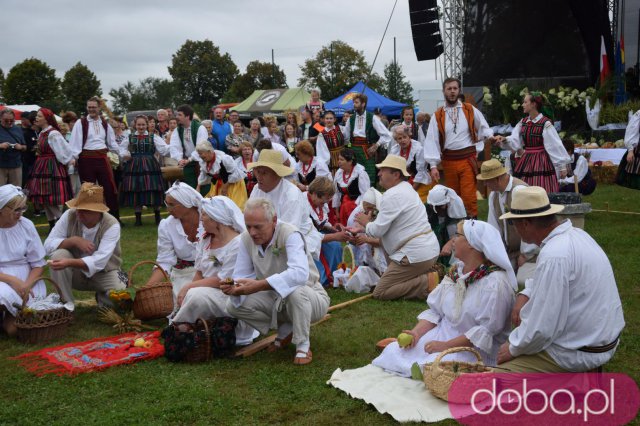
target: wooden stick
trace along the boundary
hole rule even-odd
[[[636,215],[640,215],[640,212],[632,212],[618,211],[608,210],[610,209],[604,210],[596,209],[592,209],[593,212],[599,212],[614,213],[625,214]]]
[[[364,296],[360,297],[329,307],[328,312],[331,312],[338,309],[341,309],[352,304],[371,298],[374,295],[371,293]]]

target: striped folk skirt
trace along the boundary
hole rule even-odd
[[[531,186],[538,186],[544,188],[547,193],[551,193],[558,192],[559,187],[555,168],[549,156],[543,147],[536,147],[534,148],[525,148],[524,154],[520,158],[516,160],[513,176],[522,180]]]
[[[46,154],[37,156],[32,170],[30,179],[27,184],[26,188],[28,192],[28,196],[29,200],[40,205],[62,205],[73,198],[73,193],[69,177],[66,166],[58,162],[53,154]]]
[[[147,206],[160,207],[164,201],[164,193],[166,189],[166,185],[162,175],[160,165],[152,154],[133,154],[131,160],[121,165],[121,170],[122,178],[120,186],[119,197],[120,205],[136,207]]]

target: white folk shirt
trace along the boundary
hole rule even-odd
[[[260,189],[259,184],[254,187],[249,199],[262,198],[270,200],[275,207],[278,220],[295,226],[303,235],[309,251],[314,259],[319,258],[322,239],[322,235],[315,229],[310,216],[310,207],[307,199],[307,195],[299,190],[294,184],[282,178],[280,182],[272,191],[267,193]]]
[[[197,242],[190,242],[179,219],[169,216],[161,221],[158,227],[157,254],[156,262],[160,265],[165,272],[169,273],[179,259],[187,261],[195,261],[196,255]],[[202,229],[200,229],[198,234],[202,234]]]
[[[402,182],[383,193],[380,204],[378,214],[375,221],[368,223],[366,227],[366,234],[371,237],[381,239],[382,246],[392,260],[399,262],[406,256],[410,264],[421,262],[437,257],[440,251],[439,245],[436,237],[431,230],[425,207],[417,193],[409,183]]]
[[[87,116],[88,126],[87,139],[83,148],[83,136],[82,121],[79,119],[73,127],[69,143],[71,147],[71,151],[75,159],[78,158],[82,150],[102,150],[107,149],[112,152],[116,153],[121,156],[120,148],[116,141],[113,129],[108,123],[106,136],[104,127],[100,118],[95,120]]]
[[[192,141],[191,127],[190,126],[186,127],[185,126],[183,135],[184,139],[184,148],[179,136],[178,130],[177,128],[172,132],[170,142],[170,148],[171,158],[177,161],[184,159],[195,160],[192,155],[195,151],[195,146],[199,141],[208,141],[208,132],[204,126],[200,125],[197,132],[196,143]]]
[[[87,266],[87,271],[81,270],[88,278],[92,277],[95,273],[103,271],[113,254],[117,244],[120,239],[120,225],[117,222],[105,231],[99,245],[92,254],[87,254],[81,258]],[[72,210],[67,210],[60,218],[43,244],[48,257],[56,250],[57,250],[62,242],[69,237],[67,232],[69,227],[69,212]],[[97,225],[92,228],[88,228],[81,224],[82,238],[93,243],[100,226]]]
[[[473,106],[474,118],[474,125],[478,140],[472,141],[469,130],[469,126],[462,108],[462,104],[459,100],[455,107],[444,107],[445,121],[445,139],[444,148],[447,150],[460,150],[475,145],[477,152],[481,152],[484,148],[483,139],[493,136],[493,132],[487,123],[482,113]],[[441,162],[441,154],[437,121],[434,115],[430,121],[423,147],[425,160],[434,168]],[[454,125],[451,116],[454,110],[457,110],[457,125]]]
[[[154,134],[153,137],[154,146],[157,152],[162,156],[167,156],[170,150],[169,147],[162,138],[161,138],[156,134]],[[122,156],[127,157],[131,156],[129,149],[130,143],[131,143],[128,136],[120,145]],[[136,132],[132,137],[135,143],[138,133]],[[148,133],[146,130],[143,135],[148,137]]]
[[[427,167],[424,158],[422,145],[417,140],[411,140],[411,144],[408,157],[406,160],[407,165],[410,165],[415,159],[417,172],[414,178],[414,182],[427,185],[431,183],[431,178],[427,170]],[[401,156],[401,146],[396,142],[388,153],[394,155]]]
[[[48,136],[48,143],[55,155],[57,161],[62,164],[67,165],[73,158],[73,154],[70,145],[60,132],[52,128],[52,126],[48,126],[44,131],[51,130]]]
[[[300,182],[299,176],[301,175],[306,178],[307,174],[315,170],[316,177],[327,177],[331,180],[331,174],[326,164],[322,161],[318,161],[318,157],[313,157],[310,165],[307,170],[306,165],[303,165],[302,161],[298,161],[295,165],[295,181]],[[303,173],[303,170],[306,170],[306,173]]]
[[[639,110],[633,114],[629,120],[628,124],[625,131],[624,141],[625,147],[629,150],[633,150],[637,145],[639,140],[640,134],[640,110]]]
[[[207,171],[207,163],[198,156],[197,160],[200,166],[200,173],[198,177],[198,184],[201,185],[211,184],[212,175],[220,174],[221,164],[223,165],[228,173],[228,184],[236,183],[244,179],[246,175],[243,171],[239,169],[234,159],[230,156],[221,151],[215,150],[215,160],[210,170]]]
[[[392,141],[391,134],[379,118],[375,114],[372,117],[372,125],[379,137],[378,143],[380,147],[387,148]],[[366,137],[366,111],[361,114],[355,113],[355,121],[354,119],[355,126],[353,132],[353,137]],[[350,120],[348,120],[344,128],[345,142],[349,142],[351,135]]]
[[[577,161],[575,170],[573,170],[573,176],[567,176],[566,178],[558,179],[559,184],[574,184],[574,180],[576,177],[579,184],[586,176],[588,171],[588,162],[584,156],[580,155]]]
[[[332,207],[336,208],[340,207],[343,194],[339,189],[347,187],[358,177],[358,189],[360,193],[359,197],[355,201],[356,204],[360,204],[363,195],[367,192],[370,187],[370,182],[369,175],[361,164],[356,164],[346,182],[344,180],[344,170],[338,168],[334,177],[334,182],[336,187],[336,191],[333,197]]]
[[[241,243],[240,234],[227,243],[225,246],[213,249],[208,247],[211,241],[211,237],[203,238],[204,234],[201,234],[198,242],[196,248],[195,269],[200,272],[204,278],[217,277],[222,280],[233,277],[237,254]]]
[[[565,220],[543,240],[533,281],[527,280],[527,288],[522,292],[531,298],[521,310],[521,325],[514,329],[509,338],[509,351],[514,356],[538,353],[545,350],[561,368],[571,371],[585,371],[606,363],[613,356],[615,349],[602,353],[590,353],[578,351],[581,347],[606,345],[616,339],[625,325],[621,303],[612,268],[607,256],[599,245],[585,231],[572,227],[570,220]]]

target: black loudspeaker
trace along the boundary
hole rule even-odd
[[[435,59],[442,54],[444,50],[438,19],[437,0],[409,0],[409,6],[411,27],[414,46],[418,62],[419,61]]]

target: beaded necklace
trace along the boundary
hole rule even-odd
[[[342,177],[344,184],[347,184],[349,180],[352,175],[355,168],[354,166],[349,173],[350,174],[346,175],[343,169],[343,175]]]
[[[445,110],[450,119],[454,126],[453,132],[456,133],[457,131],[458,116],[459,116],[458,108],[459,107],[456,106],[452,107],[446,107]]]
[[[302,162],[302,172],[303,176],[306,176],[311,169],[314,157],[312,156],[310,161],[307,167],[305,167],[305,164],[306,163]]]
[[[492,263],[486,264],[481,264],[468,275],[464,280],[466,287],[478,281],[493,272],[499,271],[503,271],[503,269],[496,265]],[[447,274],[452,281],[457,282],[460,276],[458,269],[455,265],[452,266]]]

